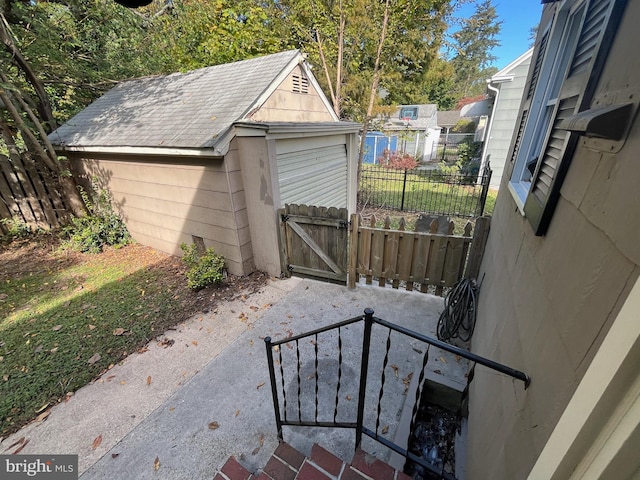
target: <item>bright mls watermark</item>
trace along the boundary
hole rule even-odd
[[[5,480],[39,479],[48,480],[78,480],[78,455],[0,455],[0,479]]]

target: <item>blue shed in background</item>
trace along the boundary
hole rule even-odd
[[[365,139],[365,153],[363,159],[363,163],[372,164],[378,164],[378,158],[382,155],[384,150],[388,149],[391,151],[397,151],[397,136],[393,135],[393,136],[386,135],[382,132],[368,132]]]

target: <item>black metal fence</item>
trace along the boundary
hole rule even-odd
[[[474,172],[449,174],[436,170],[417,169],[411,170],[399,170],[377,165],[363,165],[361,171],[358,198],[360,208],[376,207],[409,212],[422,212],[431,214],[473,218],[483,216],[492,172],[488,164],[480,176]]]
[[[383,398],[386,402],[395,397],[402,397],[402,404],[412,378],[412,373],[401,382],[397,381],[399,366],[410,360],[409,364],[421,366],[414,397],[407,400],[412,406],[409,430],[409,437],[413,432],[421,399],[424,394],[427,374],[429,359],[451,354],[464,358],[472,363],[457,414],[461,416],[475,368],[480,365],[523,382],[526,390],[531,379],[524,373],[448,344],[375,317],[373,310],[366,308],[363,315],[303,334],[272,342],[270,337],[265,338],[266,349],[278,439],[283,440],[283,426],[347,428],[355,429],[355,447],[359,448],[364,435],[376,441],[430,472],[440,479],[455,480],[455,472],[446,470],[447,458],[453,455],[453,443],[446,446],[442,461],[434,463],[390,440],[395,426],[390,429],[390,424],[397,420],[387,402],[383,407]],[[384,353],[371,354],[371,348],[383,345]],[[407,340],[417,343],[408,349]],[[439,349],[434,357],[431,348]],[[405,391],[398,390],[405,383]],[[397,357],[403,355],[403,363]],[[395,380],[387,381],[387,376]]]

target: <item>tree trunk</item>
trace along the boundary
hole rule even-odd
[[[8,28],[8,24],[2,12],[0,12],[0,40],[9,54],[10,54],[13,60],[23,72],[28,82],[31,84],[39,98],[39,102],[37,108],[40,115],[44,122],[47,133],[49,133],[55,129],[57,125],[53,115],[49,97],[45,90],[44,85],[32,69],[15,44]]]
[[[359,189],[366,137],[372,116],[379,83],[380,73],[380,62],[383,48],[386,37],[386,33],[389,20],[390,0],[386,0],[381,33],[374,66],[372,82],[370,92],[369,103],[363,124],[363,128],[360,141],[360,148],[358,160],[357,175],[357,184]]]

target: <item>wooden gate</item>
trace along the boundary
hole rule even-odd
[[[283,271],[304,276],[318,277],[345,284],[347,279],[348,231],[349,224],[347,209],[342,209],[300,205],[286,205],[284,209],[279,210],[281,238],[281,256]]]

